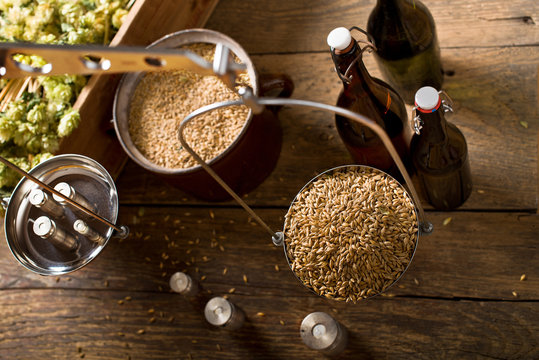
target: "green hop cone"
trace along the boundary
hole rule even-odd
[[[58,127],[57,133],[59,137],[64,137],[70,135],[73,130],[77,127],[80,121],[80,115],[78,111],[72,108],[67,110],[61,118],[59,122]]]

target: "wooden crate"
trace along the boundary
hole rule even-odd
[[[69,136],[61,141],[59,153],[75,153],[85,155],[95,160],[105,167],[114,179],[118,177],[128,157],[117,139],[112,123],[112,107],[116,88],[122,75],[117,73],[109,75],[96,75],[91,77],[79,96],[74,106],[80,112],[81,122],[78,128]],[[137,0],[130,11],[124,23],[111,42],[111,46],[123,45],[128,46],[145,46],[169,33],[189,28],[203,27],[219,0]]]

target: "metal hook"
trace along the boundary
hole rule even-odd
[[[453,112],[453,101],[449,95],[443,90],[440,90],[438,93],[442,99],[441,103],[442,108],[444,111],[445,112]]]

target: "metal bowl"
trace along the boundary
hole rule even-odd
[[[262,114],[254,116],[250,108],[247,120],[238,136],[227,149],[208,162],[230,187],[240,194],[244,194],[250,191],[260,184],[271,172],[275,166],[280,153],[282,140],[282,131],[279,123],[274,113],[266,109]],[[122,147],[133,161],[145,169],[160,176],[173,185],[199,198],[215,201],[225,200],[230,198],[229,194],[199,165],[183,169],[172,169],[156,165],[145,158],[132,141],[129,132],[130,101],[139,82],[145,73],[138,72],[124,75],[120,83],[115,96],[113,111],[114,126]],[[176,48],[189,44],[198,43],[223,44],[231,50],[247,67],[254,94],[259,95],[259,79],[252,62],[248,55],[240,45],[225,35],[218,32],[205,29],[189,29],[168,35],[150,45],[149,47],[164,48]]]
[[[106,245],[113,232],[111,228],[92,219],[88,219],[68,206],[64,207],[63,216],[53,218],[41,209],[32,205],[28,199],[28,194],[39,186],[32,181],[24,177],[15,188],[7,204],[7,209],[4,220],[4,229],[7,243],[13,255],[25,268],[42,275],[59,275],[74,271],[86,265],[97,256]],[[85,156],[73,154],[56,156],[43,162],[31,169],[29,173],[42,182],[52,187],[61,182],[67,182],[81,195],[85,197],[95,208],[98,214],[113,223],[117,220],[119,205],[117,191],[113,180],[106,170],[97,162]],[[33,221],[44,215],[49,216],[56,224],[75,238],[79,245],[76,251],[69,251],[58,248],[51,243],[35,234],[33,230]],[[102,235],[104,239],[99,243],[88,239],[84,236],[73,231],[73,223],[82,217],[85,222]]]
[[[419,239],[419,230],[418,213],[417,208],[413,201],[412,197],[408,193],[404,187],[396,180],[388,174],[378,169],[372,167],[361,165],[346,165],[337,167],[327,170],[310,180],[298,193],[292,202],[287,213],[288,216],[293,205],[298,201],[298,197],[307,189],[311,187],[312,183],[324,176],[329,175],[338,171],[346,170],[367,169],[378,173],[395,181],[408,197],[413,206],[413,216],[415,216],[415,221],[418,228],[415,235],[413,249],[408,263],[400,275],[392,281],[391,285],[387,286],[384,290],[366,296],[362,296],[356,301],[369,298],[381,294],[386,291],[398,281],[404,274],[409,267],[411,263],[415,253]],[[321,294],[317,292],[310,286],[304,282],[292,268],[292,262],[288,255],[287,247],[286,234],[288,221],[285,221],[283,228],[284,239],[283,244],[285,256],[290,268],[298,280],[311,291],[318,295],[331,299],[338,300],[338,298]]]

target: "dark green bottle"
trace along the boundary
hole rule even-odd
[[[466,140],[460,130],[453,124],[447,121],[444,114],[445,110],[450,110],[449,106],[441,101],[438,91],[431,87],[423,87],[416,92],[415,99],[417,115],[414,119],[414,128],[416,132],[412,138],[410,151],[416,178],[426,200],[437,210],[451,210],[463,204],[472,192],[472,181]]]
[[[406,103],[413,104],[415,92],[423,86],[431,86],[437,89],[443,88],[443,73],[440,55],[440,50],[436,33],[435,24],[431,14],[424,4],[416,0],[378,0],[368,19],[367,29],[377,49],[375,57],[384,78],[403,98]]]

